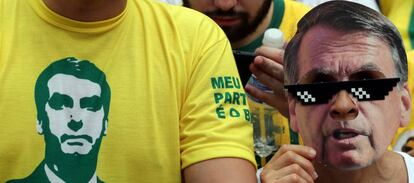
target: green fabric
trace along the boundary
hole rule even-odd
[[[410,20],[408,30],[408,35],[410,40],[411,48],[414,48],[414,12],[412,8],[411,17],[410,15]]]

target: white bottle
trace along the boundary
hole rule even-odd
[[[283,33],[278,29],[274,28],[270,28],[265,31],[264,36],[262,41],[262,45],[265,46],[270,47],[282,49],[284,44]],[[257,80],[256,76],[252,75],[252,76],[249,80],[249,84],[263,91],[268,93],[272,93],[273,91],[269,88]],[[263,103],[263,102],[251,96],[249,96],[252,100],[259,103]]]
[[[262,44],[265,46],[276,48],[283,48],[284,44],[283,33],[278,29],[274,28],[270,28],[265,31],[263,41],[262,39]]]
[[[249,95],[249,103],[251,115],[251,121],[253,125],[254,147],[257,156],[263,158],[268,156],[273,153],[278,149],[281,144],[284,131],[283,121],[277,119],[278,112],[276,109]],[[272,28],[265,31],[264,36],[262,43],[265,46],[276,48],[283,48],[284,43],[283,38],[283,33],[278,29]],[[272,93],[273,91],[258,81],[254,75],[249,79],[249,84],[265,92]]]

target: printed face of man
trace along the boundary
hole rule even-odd
[[[102,131],[104,127],[103,118],[104,120],[104,111],[100,96],[101,94],[101,89],[98,84],[85,79],[79,79],[71,75],[60,74],[56,74],[48,81],[48,85],[50,97],[45,107],[45,109],[49,119],[49,127],[52,135],[56,136],[58,138],[62,152],[69,154],[77,153],[82,155],[87,154],[91,151],[92,147],[102,134]]]
[[[342,90],[337,93],[325,104],[303,105],[292,97],[288,97],[292,128],[300,133],[303,138],[305,145],[312,147],[317,151],[316,161],[325,165],[344,170],[358,169],[369,165],[383,155],[391,141],[397,128],[402,125],[402,116],[407,107],[403,105],[402,92],[407,91],[405,87],[398,88],[394,87],[383,100],[367,101],[359,101],[346,91]],[[316,26],[309,30],[305,35],[301,43],[298,55],[298,76],[300,84],[306,84],[324,82],[348,81],[359,80],[389,78],[396,77],[396,73],[390,50],[386,43],[377,38],[359,32],[351,33],[339,32],[323,26]]]
[[[214,20],[224,31],[231,42],[239,41],[255,30],[259,24],[265,17],[270,7],[272,0],[184,0],[184,5],[191,8],[201,12],[205,14]]]

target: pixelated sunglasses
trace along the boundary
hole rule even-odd
[[[286,85],[284,86],[291,95],[295,96],[297,100],[301,102],[304,105],[308,105],[328,103],[331,98],[337,93],[342,90],[346,90],[350,94],[359,101],[383,100],[388,93],[393,90],[393,86],[394,88],[400,80],[399,78],[388,78],[384,79],[376,79],[368,80],[350,81],[332,82],[308,84]]]

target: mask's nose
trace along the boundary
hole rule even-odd
[[[357,116],[359,112],[356,102],[352,99],[351,93],[350,95],[346,90],[341,90],[333,97],[332,102],[332,104],[329,113],[332,118],[336,120],[351,120],[357,117]]]

